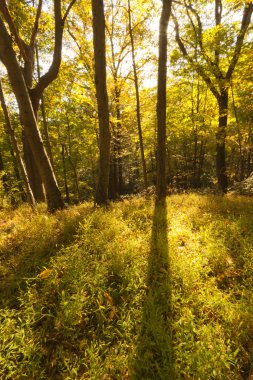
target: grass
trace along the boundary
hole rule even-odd
[[[106,209],[95,209],[89,204],[74,207],[49,216],[42,205],[35,216],[25,205],[16,211],[1,211],[0,260],[1,291],[0,330],[0,379],[87,379],[102,380],[125,379],[240,380],[249,379],[253,370],[253,202],[250,198],[229,196],[223,197],[189,194],[171,196],[166,203],[154,204],[153,199],[138,198],[114,204]]]

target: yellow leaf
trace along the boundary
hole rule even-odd
[[[38,276],[40,279],[44,279],[48,278],[53,271],[50,269],[46,269],[42,271]]]

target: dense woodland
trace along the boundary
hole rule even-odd
[[[0,144],[1,194],[2,203],[19,203],[25,200],[33,203],[47,200],[50,209],[62,208],[64,203],[74,203],[91,198],[95,194],[96,203],[105,203],[122,195],[137,192],[156,184],[163,194],[166,188],[215,188],[226,194],[228,186],[248,177],[252,171],[252,39],[250,22],[253,6],[251,2],[191,2],[113,1],[104,3],[80,1],[11,1],[1,1],[1,39],[0,43],[1,71],[1,137]]]
[[[238,195],[239,189],[253,196],[253,32],[251,20],[253,4],[250,0],[42,0],[0,0],[0,371],[0,380],[253,380],[253,201],[251,197]]]

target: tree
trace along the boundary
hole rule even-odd
[[[110,139],[109,116],[108,98],[106,80],[106,64],[105,41],[105,26],[104,5],[103,0],[92,0],[93,30],[93,43],[94,49],[95,71],[95,79],[96,93],[98,108],[99,130],[99,149],[100,153],[99,158],[99,169],[97,186],[95,198],[95,202],[98,204],[106,204],[108,200],[109,168],[110,164]]]
[[[232,53],[227,43],[224,52],[224,42],[226,31],[222,26],[222,13],[223,7],[222,0],[215,0],[214,7],[214,27],[212,44],[205,34],[203,24],[199,12],[194,8],[190,2],[185,4],[187,15],[190,22],[186,33],[195,39],[194,53],[190,53],[191,42],[185,36],[184,40],[180,35],[179,28],[179,24],[175,16],[174,17],[176,40],[183,56],[204,80],[215,97],[217,101],[219,115],[218,126],[216,134],[216,168],[219,190],[226,194],[228,183],[226,168],[226,152],[225,148],[226,134],[228,115],[228,94],[231,79],[240,55],[244,40],[250,21],[253,9],[253,3],[249,2],[245,4],[240,28],[234,39],[235,42]],[[226,53],[229,63],[223,61]],[[185,46],[187,41],[188,47]],[[189,27],[191,31],[189,34]]]
[[[168,23],[170,18],[171,12],[172,0],[163,0],[159,28],[159,46],[158,69],[157,101],[157,188],[157,195],[158,199],[163,199],[166,195],[166,92],[167,70],[167,33]]]
[[[125,21],[124,17],[122,18],[122,3],[118,2],[117,7],[113,1],[111,1],[106,14],[106,29],[109,41],[110,41],[110,53],[107,64],[112,78],[112,88],[110,92],[110,75],[108,76],[109,98],[111,103],[110,107],[111,145],[110,164],[109,183],[109,199],[115,199],[122,193],[123,183],[123,170],[122,147],[123,134],[122,113],[122,107],[121,100],[123,88],[126,82],[122,77],[121,68],[122,70],[122,65],[129,52],[128,48],[129,44],[128,37],[125,33]]]
[[[26,170],[19,147],[14,131],[12,127],[8,111],[6,104],[2,86],[2,82],[0,78],[0,101],[2,109],[4,114],[6,127],[6,132],[10,137],[13,149],[15,153],[15,157],[18,163],[22,177],[23,181],[25,185],[27,196],[29,202],[34,208],[35,204],[35,201],[33,193],[31,188]]]
[[[41,15],[42,5],[42,0],[39,0],[34,23],[28,44],[21,37],[14,23],[5,1],[0,2],[0,10],[9,27],[11,34],[13,35],[21,57],[24,63],[24,68],[19,64],[14,50],[12,46],[12,42],[2,19],[0,21],[0,29],[2,32],[0,50],[1,59],[7,69],[10,81],[18,103],[21,117],[24,127],[25,151],[25,156],[27,159],[27,168],[30,168],[30,183],[39,200],[43,199],[41,191],[40,178],[35,174],[38,172],[44,186],[49,209],[52,210],[63,207],[63,203],[60,194],[53,169],[46,152],[37,125],[37,116],[40,100],[46,87],[57,77],[61,62],[63,32],[66,19],[75,1],[71,1],[64,15],[62,17],[62,9],[61,0],[54,0],[55,36],[53,61],[48,71],[40,77],[34,88],[32,87],[35,58],[36,39],[38,32],[39,20]],[[36,166],[31,168],[34,161]],[[6,49],[9,54],[4,54]]]
[[[136,98],[136,110],[137,122],[139,139],[141,156],[142,167],[144,183],[144,187],[147,188],[148,184],[147,179],[147,175],[146,162],[144,148],[143,137],[141,121],[140,99],[139,90],[139,83],[138,79],[136,63],[135,50],[135,44],[132,23],[132,15],[131,4],[130,0],[128,0],[128,12],[129,32],[131,44],[132,62],[134,75],[134,79]]]
[[[64,206],[61,197],[54,174],[43,144],[34,113],[27,87],[21,69],[17,60],[15,52],[12,46],[12,41],[1,18],[0,19],[0,58],[7,69],[10,82],[18,104],[21,118],[23,123],[25,132],[33,153],[37,165],[44,184],[49,210],[53,211]]]

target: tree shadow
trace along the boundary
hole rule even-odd
[[[20,305],[19,299],[21,291],[25,290],[27,286],[27,280],[36,279],[39,273],[48,266],[52,257],[65,246],[71,243],[75,238],[75,232],[77,231],[79,224],[83,217],[82,213],[78,213],[69,223],[68,219],[64,220],[62,230],[59,232],[56,231],[53,237],[42,236],[38,246],[36,246],[36,237],[28,237],[20,242],[16,241],[12,242],[11,250],[9,252],[6,248],[4,252],[1,252],[0,261],[6,262],[4,275],[1,276],[0,281],[0,308],[6,308],[6,307],[18,309]],[[24,245],[26,249],[22,249]]]
[[[170,272],[169,255],[167,231],[167,216],[166,199],[156,201],[153,217],[150,255],[148,263],[147,286],[147,293],[143,308],[143,314],[140,331],[134,361],[132,368],[132,379],[159,380],[175,379],[175,373],[173,355],[171,316],[171,287]]]

